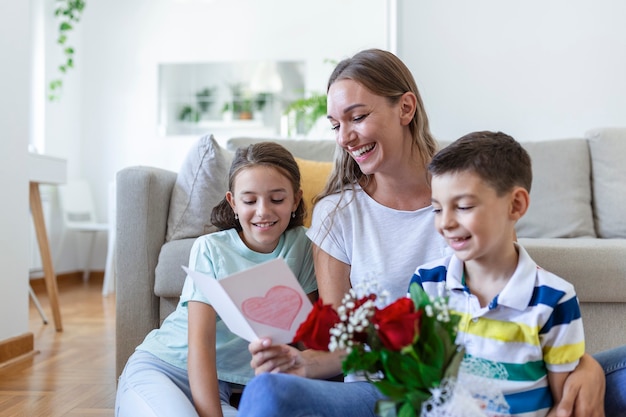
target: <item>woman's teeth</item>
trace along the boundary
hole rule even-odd
[[[374,148],[375,144],[371,144],[358,149],[359,150],[356,150],[352,151],[353,156],[358,157],[359,157],[365,153],[369,152],[370,150]]]

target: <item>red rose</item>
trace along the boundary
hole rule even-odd
[[[328,347],[330,340],[330,331],[333,326],[340,321],[339,317],[337,313],[330,304],[324,305],[320,298],[314,305],[306,320],[299,327],[294,338],[293,343],[302,341],[306,347],[317,350],[328,351]]]
[[[415,311],[414,302],[409,298],[402,298],[381,310],[376,310],[372,321],[375,326],[379,337],[384,346],[389,349],[395,351],[399,351],[403,348],[412,344],[418,335],[419,323],[421,315],[421,311]]]

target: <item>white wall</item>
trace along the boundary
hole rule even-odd
[[[0,341],[28,332],[28,246],[27,233],[29,225],[28,184],[28,174],[26,168],[28,142],[30,131],[29,125],[30,79],[30,27],[30,9],[28,1],[7,2],[3,0],[0,4],[0,16],[8,16],[0,27],[0,54],[3,58],[2,73],[0,80],[0,115],[0,133],[0,187],[3,196],[0,211],[0,228],[2,235],[0,242],[0,264],[2,268],[0,281]]]
[[[65,89],[61,102],[46,105],[46,154],[68,158],[68,178],[84,177],[93,185],[98,214],[101,219],[107,219],[107,190],[117,171],[127,166],[140,164],[156,166],[177,171],[187,152],[197,137],[161,137],[157,129],[157,71],[159,63],[177,63],[237,60],[273,59],[307,61],[307,89],[322,91],[333,65],[324,63],[325,58],[339,60],[366,47],[387,47],[387,0],[320,0],[308,3],[289,0],[217,0],[211,1],[181,0],[95,0],[88,2],[78,29],[79,38],[76,50],[76,68],[65,77]],[[47,71],[52,71],[57,64],[55,59],[54,29],[56,25],[49,16],[47,46],[52,52],[46,56]],[[104,268],[103,253],[93,268]],[[100,248],[104,251],[104,242],[100,242]]]
[[[323,62],[325,58],[339,59],[364,47],[384,47],[386,40],[384,12],[385,2],[378,0],[321,0],[304,7],[302,2],[287,0],[239,0],[206,2],[188,1],[119,0],[89,2],[83,23],[83,48],[77,53],[82,55],[82,113],[84,117],[82,128],[82,172],[102,190],[107,181],[111,180],[119,169],[133,164],[147,164],[177,171],[191,145],[198,137],[159,137],[157,130],[157,69],[159,63],[269,59],[306,60],[308,88],[323,91],[332,66]],[[100,192],[99,200],[106,195]]]
[[[129,0],[89,1],[76,34],[76,68],[65,77],[65,91],[60,103],[46,103],[46,153],[67,158],[69,178],[86,178],[93,184],[99,217],[107,219],[107,186],[121,168],[139,163],[177,170],[196,137],[161,137],[157,130],[157,65],[161,63],[264,59],[306,60],[309,89],[323,91],[332,65],[323,63],[324,59],[340,59],[366,47],[387,47],[394,44],[388,37],[388,5],[397,3],[398,53],[412,69],[422,93],[435,136],[451,140],[473,130],[502,130],[522,140],[580,136],[588,129],[600,126],[626,125],[626,31],[621,23],[626,13],[626,3],[619,0],[556,0],[550,1],[454,0],[439,1],[411,0],[322,0],[310,3],[288,0]],[[49,10],[46,32],[47,45],[46,68],[49,74],[58,64],[59,51],[54,42],[56,25]],[[104,266],[104,240],[100,242],[101,254],[93,268]],[[60,270],[71,269],[72,261],[64,258]],[[45,2],[50,11],[52,2]]]
[[[474,130],[501,130],[521,140],[535,140],[552,138],[581,137],[587,129],[609,126],[626,126],[626,3],[621,0],[554,0],[550,1],[456,0],[437,1],[419,0],[399,0],[399,14],[398,53],[412,70],[422,94],[435,137],[452,140]]]

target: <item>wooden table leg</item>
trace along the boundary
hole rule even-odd
[[[30,206],[35,229],[41,256],[45,282],[55,325],[56,331],[62,331],[62,326],[58,295],[58,289],[56,277],[53,266],[45,224],[39,188],[39,184],[35,182],[30,182]]]

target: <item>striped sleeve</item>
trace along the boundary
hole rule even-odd
[[[552,312],[539,331],[544,360],[548,370],[552,372],[569,372],[574,370],[585,351],[584,334],[583,324],[579,304],[573,286],[562,284],[558,290],[546,285],[536,287],[532,298],[534,303],[550,305]]]

